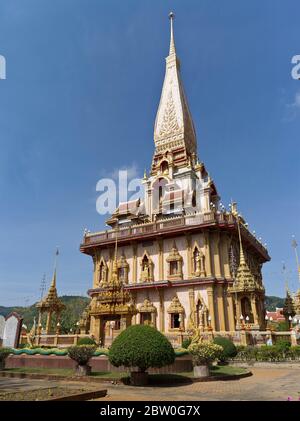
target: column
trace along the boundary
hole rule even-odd
[[[237,326],[241,326],[241,322],[240,317],[242,314],[241,304],[241,300],[239,296],[237,296],[236,299],[236,324]],[[245,317],[245,315],[242,316]]]
[[[132,283],[137,283],[137,244],[135,243],[132,244],[133,256],[133,268]]]
[[[137,293],[136,291],[132,291],[132,293],[131,293],[134,306],[136,307],[137,303]],[[138,323],[137,320],[137,313],[135,313],[132,317],[132,324],[135,325]]]
[[[225,233],[221,236],[221,257],[223,268],[224,277],[227,279],[231,279],[230,267],[229,262],[229,242],[228,235],[229,234]]]
[[[228,310],[228,314],[229,330],[231,331],[235,331],[235,325],[234,310],[234,306],[233,299],[232,295],[227,293]]]
[[[217,295],[217,300],[218,314],[219,324],[219,328],[221,331],[225,331],[226,329],[225,323],[224,306],[223,287],[223,285],[219,284],[216,289]]]
[[[207,287],[208,303],[209,312],[211,319],[211,326],[214,332],[216,329],[216,316],[215,312],[214,293],[214,285],[210,285]]]
[[[213,252],[214,270],[214,274],[216,278],[218,278],[222,277],[221,267],[220,256],[219,244],[220,238],[219,233],[217,233],[212,236],[213,242],[212,240],[213,248]]]
[[[100,337],[100,317],[93,317],[94,320],[93,325],[93,335],[94,337],[96,342],[99,342],[101,338]],[[103,343],[102,346],[104,345]]]
[[[46,333],[47,335],[50,334],[51,328],[51,320],[52,312],[50,311],[49,310],[47,314],[46,329]]]
[[[113,249],[109,249],[109,254],[108,271],[108,283],[110,283],[112,278],[113,266],[114,251]]]
[[[162,239],[158,239],[157,242],[158,242],[159,254],[159,280],[164,280],[164,263],[163,246],[163,241]]]
[[[257,311],[256,300],[255,295],[252,295],[251,298],[251,308],[253,316],[254,322],[254,324],[259,325],[258,315]]]
[[[188,234],[186,234],[186,238],[187,256],[187,269],[188,273],[187,274],[187,278],[191,277],[192,275],[192,264],[191,247],[191,236]]]
[[[159,316],[160,323],[159,321],[160,326],[159,330],[162,332],[166,331],[165,330],[165,317],[164,300],[164,289],[160,288],[161,289],[158,289],[160,303],[159,314],[160,318]]]
[[[190,329],[196,327],[195,312],[195,304],[194,289],[192,288],[190,289],[189,290],[189,295],[190,311],[190,315],[188,321],[187,328]]]
[[[94,265],[93,272],[93,288],[96,288],[97,286],[97,261],[96,252],[95,255],[92,256],[93,262],[93,267]]]
[[[205,231],[204,234],[205,252],[205,264],[206,276],[208,277],[212,277],[211,259],[210,242],[210,235],[209,231]]]

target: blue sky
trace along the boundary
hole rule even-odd
[[[102,230],[105,218],[96,213],[96,182],[104,175],[109,175],[118,168],[130,168],[133,173],[143,176],[143,169],[150,166],[153,150],[153,126],[164,74],[164,59],[168,52],[169,36],[168,11],[175,11],[175,36],[178,55],[181,59],[182,75],[197,133],[199,155],[214,179],[225,205],[233,198],[252,229],[267,242],[272,261],[265,265],[264,274],[268,294],[283,295],[282,260],[286,262],[291,289],[297,288],[296,266],[291,243],[291,235],[295,234],[300,244],[300,180],[299,161],[300,105],[300,82],[291,78],[291,58],[300,52],[299,1],[255,0],[244,2],[237,0],[194,1],[126,0],[0,0],[0,54],[6,57],[8,79],[0,81],[0,305],[23,305],[37,300],[42,276],[46,272],[48,286],[52,274],[55,246],[59,245],[58,289],[61,294],[84,294],[92,283],[92,260],[78,251],[83,229]]]

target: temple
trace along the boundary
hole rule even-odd
[[[143,177],[144,198],[120,204],[107,221],[111,229],[94,233],[86,232],[80,247],[81,252],[91,256],[93,260],[93,283],[89,293],[91,301],[80,322],[81,333],[89,333],[104,346],[108,346],[117,334],[131,324],[150,324],[165,334],[175,345],[180,344],[185,337],[196,330],[205,335],[206,331],[233,337],[246,325],[249,330],[263,330],[265,326],[264,288],[262,277],[262,264],[271,259],[264,245],[249,230],[246,222],[237,210],[237,205],[233,202],[227,210],[222,204],[216,186],[198,155],[196,132],[181,78],[180,61],[177,54],[174,37],[174,15],[170,13],[170,44],[162,90],[154,126],[154,152],[150,169]]]

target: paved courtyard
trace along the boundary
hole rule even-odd
[[[227,381],[216,381],[201,383],[195,383],[179,386],[135,387],[119,385],[113,385],[110,383],[92,383],[52,381],[27,379],[7,378],[0,378],[0,392],[7,392],[28,391],[43,388],[49,388],[59,386],[67,386],[69,388],[104,388],[108,390],[107,397],[98,399],[101,401],[131,400],[150,401],[172,401],[178,400],[183,401],[194,400],[192,401],[202,400],[206,401],[213,400],[287,400],[289,396],[294,400],[298,400],[300,396],[300,368],[278,369],[252,368],[253,376],[239,380]]]
[[[206,401],[213,400],[287,400],[290,395],[296,401],[300,396],[300,370],[295,368],[293,369],[272,369],[252,368],[253,376],[239,380],[229,381],[216,381],[201,383],[194,383],[182,386],[166,387],[140,387],[136,388],[127,386],[109,386],[107,396],[98,400],[104,401],[125,400],[134,400],[149,401],[153,400],[162,401],[168,401],[178,400],[182,401],[195,400],[193,401],[202,400]]]

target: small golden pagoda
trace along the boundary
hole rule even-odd
[[[90,331],[100,333],[95,337],[96,341],[107,345],[112,342],[115,330],[116,334],[130,325],[133,315],[137,312],[130,292],[124,289],[123,281],[119,276],[119,270],[117,256],[117,237],[116,235],[115,254],[113,263],[111,279],[107,282],[102,283],[101,287],[97,289],[93,295],[88,311],[88,315],[90,316],[91,324]],[[88,318],[85,314],[85,320],[88,321]],[[85,312],[87,314],[87,308]]]
[[[51,284],[49,290],[45,297],[41,299],[42,300],[35,305],[39,309],[38,326],[38,332],[41,333],[42,329],[42,316],[45,312],[47,314],[45,334],[51,334],[51,326],[52,318],[55,313],[56,317],[56,324],[59,328],[61,313],[65,306],[59,298],[57,293],[56,284],[56,261],[55,263],[55,267],[53,276]],[[58,256],[58,250],[55,255]]]
[[[254,329],[260,330],[264,323],[264,302],[265,290],[262,284],[261,284],[256,280],[247,263],[245,258],[242,243],[240,229],[240,216],[237,214],[237,221],[240,249],[240,256],[238,269],[232,286],[228,288],[228,292],[233,295],[235,301],[236,315],[236,328],[239,329],[244,325],[244,321]]]

